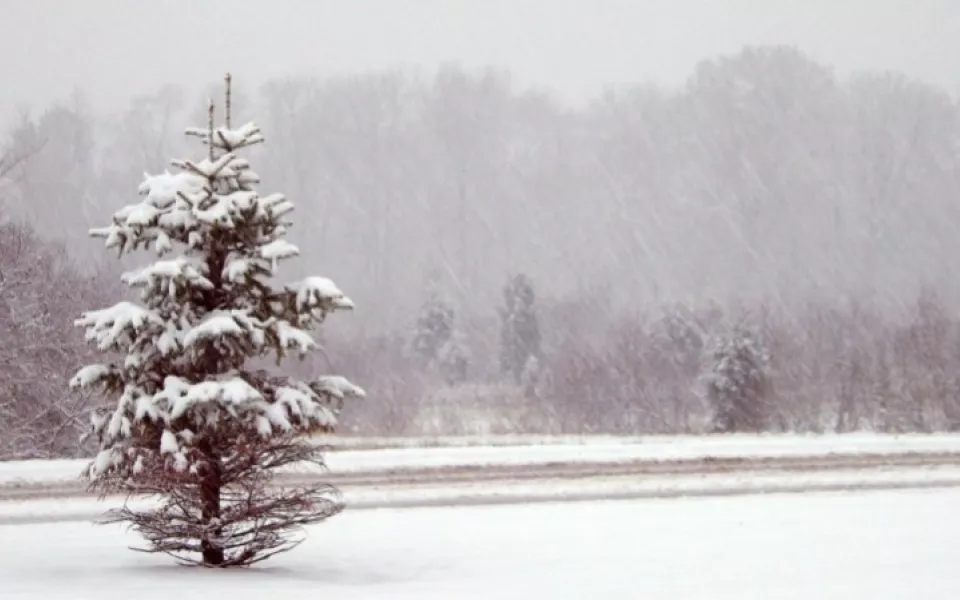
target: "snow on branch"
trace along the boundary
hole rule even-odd
[[[249,329],[245,329],[238,322],[239,314],[221,313],[211,313],[201,323],[195,326],[183,336],[183,343],[185,347],[191,347],[202,341],[216,340],[231,336],[240,336],[249,333]]]
[[[278,239],[260,247],[260,256],[266,260],[270,261],[274,272],[277,270],[278,261],[299,255],[299,251],[298,247],[282,239]]]
[[[115,386],[118,382],[122,381],[122,373],[116,365],[110,364],[93,364],[80,369],[70,381],[69,385],[71,389],[87,389],[99,387],[105,389],[109,389]]]
[[[231,151],[264,142],[264,138],[258,126],[251,122],[235,129],[220,127],[213,130],[212,137],[214,148]],[[206,145],[210,145],[211,135],[210,130],[194,127],[190,127],[185,130],[186,135],[198,137]]]
[[[309,383],[290,381],[271,389],[272,402],[266,405],[263,416],[258,418],[258,428],[262,435],[268,435],[276,430],[289,431],[295,427],[315,431],[331,431],[336,424],[338,414],[344,400],[348,398],[364,398],[365,391],[340,376],[326,376]]]
[[[235,415],[247,405],[262,400],[262,394],[243,379],[235,376],[224,379],[191,383],[177,377],[169,377],[165,380],[163,390],[155,396],[155,402],[163,400],[170,404],[165,417],[168,421],[176,420],[194,406],[213,403],[218,403],[231,414]]]
[[[283,320],[277,320],[270,325],[272,331],[276,337],[279,344],[283,349],[297,349],[302,355],[318,347],[312,336],[306,331]]]
[[[203,274],[194,262],[185,257],[179,257],[172,260],[160,261],[136,271],[125,273],[121,276],[121,281],[133,288],[167,286],[172,296],[177,286],[187,286],[202,289],[210,289],[214,286]]]
[[[333,281],[327,278],[318,276],[311,276],[296,284],[288,285],[285,289],[295,294],[297,310],[302,313],[308,313],[313,311],[324,312],[331,312],[337,309],[354,309],[354,304],[337,286]]]
[[[87,327],[86,340],[97,342],[97,347],[102,351],[122,351],[144,330],[151,325],[163,327],[163,321],[155,314],[130,302],[123,301],[105,309],[85,312],[75,323],[78,327]]]
[[[317,378],[313,384],[313,388],[317,393],[327,395],[339,399],[343,399],[351,397],[363,398],[366,397],[365,391],[342,376],[336,375],[329,375]]]

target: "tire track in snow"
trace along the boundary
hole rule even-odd
[[[882,490],[914,488],[940,488],[960,486],[960,453],[908,453],[880,455],[839,454],[813,457],[737,457],[607,462],[554,463],[527,465],[463,465],[342,473],[287,473],[277,478],[280,485],[308,485],[319,482],[333,483],[343,491],[348,510],[485,505],[502,504],[721,496],[752,494]],[[95,496],[86,492],[81,481],[0,486],[0,525],[86,521],[98,518],[109,507],[94,502]],[[77,510],[38,511],[4,515],[2,503],[29,507],[32,501],[58,500],[85,500],[91,504]]]
[[[382,509],[469,507],[515,504],[644,500],[657,500],[779,494],[887,491],[909,489],[942,489],[960,487],[960,469],[949,468],[949,473],[936,473],[944,467],[893,469],[871,474],[858,471],[819,473],[811,479],[798,478],[796,472],[762,473],[742,473],[739,479],[725,479],[723,474],[703,476],[662,476],[640,482],[649,485],[630,485],[637,481],[627,477],[598,476],[579,481],[577,486],[563,489],[562,481],[540,480],[536,486],[524,486],[524,482],[502,482],[496,486],[455,484],[448,487],[425,489],[421,486],[391,486],[370,492],[361,488],[344,488],[347,511]],[[98,504],[88,497],[89,504],[75,510],[44,512],[25,511],[20,514],[4,514],[0,502],[0,526],[6,526],[74,522],[96,522],[109,507]]]
[[[347,472],[343,473],[311,471],[281,473],[275,480],[278,485],[289,486],[309,485],[324,482],[343,488],[538,481],[590,479],[603,476],[665,476],[781,472],[819,472],[843,470],[866,470],[960,465],[960,453],[942,452],[914,452],[897,454],[833,454],[808,457],[798,456],[774,457],[709,457],[686,459],[556,462],[525,464],[454,465]],[[77,498],[92,497],[81,480],[52,482],[11,482],[0,485],[0,501],[61,498]]]

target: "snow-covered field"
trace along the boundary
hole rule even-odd
[[[646,476],[613,476],[600,469],[588,479],[563,479],[444,482],[344,487],[348,511],[311,531],[311,538],[298,550],[249,571],[225,573],[175,567],[168,558],[131,553],[124,548],[137,539],[115,527],[96,526],[88,523],[121,500],[84,498],[0,502],[0,598],[55,599],[203,598],[326,597],[365,599],[584,598],[822,599],[826,598],[923,599],[956,598],[960,580],[954,543],[960,531],[953,509],[960,500],[960,465],[933,464],[923,466],[800,472],[775,470]],[[328,455],[333,472],[361,473],[435,466],[537,465],[721,458],[766,458],[869,455],[960,453],[960,436],[889,436],[856,434],[840,436],[758,436],[586,440],[519,446],[453,444],[449,446],[335,451]],[[36,461],[0,465],[0,487],[22,482],[54,482],[75,479],[84,461]],[[809,490],[956,486],[952,489],[817,493]]]
[[[812,457],[839,454],[884,455],[911,453],[960,453],[960,434],[917,435],[846,434],[819,436],[784,435],[762,435],[655,437],[625,441],[607,437],[595,441],[588,438],[561,438],[561,442],[518,445],[435,445],[431,447],[406,447],[363,450],[337,450],[328,454],[327,462],[331,471],[339,473],[363,472],[422,467],[504,465],[540,465],[552,463],[594,463],[639,460],[673,460],[709,458]],[[14,483],[49,483],[75,480],[88,461],[78,460],[0,462],[0,485]],[[378,444],[389,444],[388,440],[378,440]],[[347,444],[359,444],[356,439]]]
[[[124,547],[137,539],[119,528],[75,523],[0,527],[0,596],[5,600],[158,600],[298,598],[336,598],[340,600],[566,599],[839,600],[956,600],[960,586],[959,520],[955,518],[960,490],[916,491],[790,495],[395,510],[349,511],[314,529],[303,547],[250,570],[222,572],[175,567],[168,558],[128,552]]]

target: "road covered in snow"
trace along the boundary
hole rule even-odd
[[[591,502],[367,511],[349,511],[310,530],[309,539],[296,550],[248,570],[223,572],[175,567],[168,557],[129,552],[138,539],[117,526],[71,523],[0,526],[0,595],[6,600],[85,600],[118,598],[195,600],[216,597],[244,600],[264,597],[417,600],[507,600],[600,598],[607,600],[658,598],[701,600],[914,600],[955,600],[960,586],[956,540],[960,538],[960,521],[955,516],[960,490],[911,490]]]
[[[469,445],[460,440],[445,445],[384,447],[386,443],[352,440],[328,455],[329,470],[302,469],[285,472],[278,480],[285,484],[308,484],[322,480],[340,487],[350,510],[377,508],[599,500],[867,489],[938,488],[960,486],[960,435],[892,436],[853,434],[841,436],[730,436],[618,440],[614,438],[546,440],[542,443]],[[110,497],[101,503],[87,494],[78,476],[85,461],[33,461],[0,464],[0,523],[34,523],[48,521],[90,521],[123,500]]]
[[[333,437],[327,440],[333,447],[326,460],[332,473],[366,472],[435,467],[480,467],[512,465],[523,466],[563,463],[606,464],[634,461],[660,462],[679,461],[706,461],[718,459],[762,459],[861,456],[883,457],[912,454],[933,457],[960,454],[960,434],[915,434],[895,435],[855,433],[839,435],[779,435],[669,436],[634,437],[596,436],[516,436],[416,438],[373,438]],[[0,462],[0,485],[12,482],[61,482],[75,480],[88,460],[35,460],[30,461]]]

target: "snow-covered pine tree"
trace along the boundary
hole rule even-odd
[[[453,304],[434,288],[421,307],[414,327],[411,348],[425,370],[437,370],[449,386],[466,381],[470,357],[462,336],[456,329],[456,311]]]
[[[186,130],[207,145],[209,155],[197,160],[173,160],[177,172],[147,175],[139,190],[144,200],[118,210],[107,227],[90,231],[121,255],[152,247],[161,259],[122,278],[127,285],[141,291],[141,304],[120,302],[111,307],[84,313],[76,322],[102,352],[120,355],[115,361],[81,368],[70,387],[98,389],[112,401],[92,415],[92,432],[99,440],[100,452],[84,472],[97,492],[153,495],[160,501],[154,509],[135,510],[129,506],[113,512],[111,522],[129,522],[148,542],[147,552],[165,552],[189,563],[220,567],[248,565],[293,547],[302,540],[302,526],[324,520],[343,509],[337,490],[328,484],[286,488],[272,486],[275,470],[290,464],[322,463],[321,448],[309,440],[310,433],[332,431],[344,398],[364,396],[362,390],[338,375],[301,383],[250,365],[256,359],[275,355],[277,366],[291,350],[302,357],[317,346],[308,332],[333,311],[352,308],[352,303],[329,278],[313,277],[279,288],[269,284],[281,260],[298,255],[298,248],[283,239],[291,223],[286,220],[294,205],[281,194],[259,195],[257,174],[237,152],[264,140],[253,122],[232,129],[229,122],[229,78],[226,125],[214,128],[212,102],[208,128]]]
[[[503,289],[504,305],[499,311],[501,320],[500,359],[501,373],[510,375],[518,385],[522,383],[529,362],[538,360],[540,353],[541,337],[535,303],[535,295],[532,284],[526,275],[518,274],[508,280]]]
[[[446,384],[452,386],[461,384],[467,381],[470,362],[470,353],[466,345],[464,337],[460,331],[455,329],[449,339],[440,347],[436,361],[437,366]]]
[[[437,360],[442,349],[452,337],[455,314],[452,304],[435,291],[432,291],[422,305],[418,314],[411,342],[412,351],[425,367]]]
[[[710,429],[712,433],[761,432],[767,424],[767,407],[770,385],[767,369],[769,358],[767,352],[757,338],[742,324],[737,324],[729,334],[718,339],[710,355],[711,363],[704,379],[706,386],[706,395],[712,411]]]

